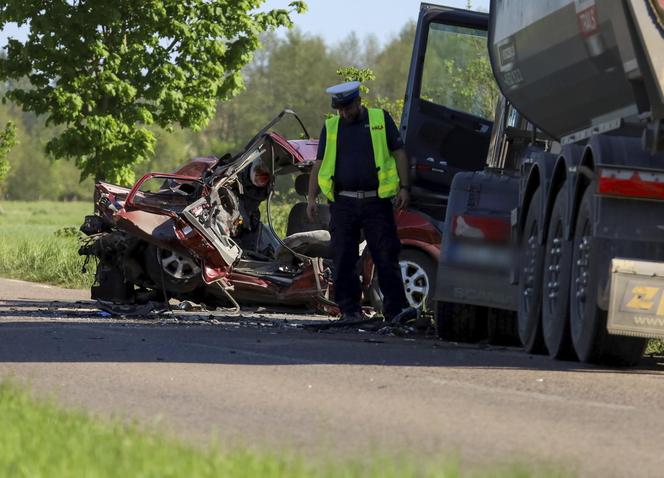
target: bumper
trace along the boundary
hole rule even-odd
[[[439,301],[468,304],[515,311],[517,307],[517,287],[509,283],[509,276],[505,274],[491,273],[475,269],[470,270],[451,265],[439,264],[435,299]]]

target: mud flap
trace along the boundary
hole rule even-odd
[[[607,326],[609,334],[647,338],[657,338],[664,339],[664,263],[621,259],[612,259],[610,297]]]

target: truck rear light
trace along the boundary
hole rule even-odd
[[[419,172],[431,172],[433,168],[431,165],[418,164],[415,166],[415,170]]]
[[[481,216],[467,215],[456,215],[454,219],[453,235],[456,237],[471,239],[479,239],[496,242],[506,242],[509,240],[511,231],[509,218]]]
[[[649,199],[664,200],[664,172],[646,171],[641,170],[610,168],[602,168],[599,173],[598,180],[597,193],[601,195]]]

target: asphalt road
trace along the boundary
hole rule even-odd
[[[664,363],[649,357],[636,369],[604,369],[528,355],[518,349],[452,344],[430,339],[387,337],[370,333],[313,332],[300,326],[312,318],[248,313],[241,316],[193,314],[183,318],[119,319],[103,317],[87,298],[87,293],[0,279],[0,376],[29,383],[38,394],[53,394],[62,404],[106,415],[134,418],[199,444],[215,436],[223,443],[292,450],[324,456],[366,457],[373,451],[394,452],[417,457],[456,454],[470,466],[514,461],[559,466],[586,476],[662,476],[664,472],[664,430]]]

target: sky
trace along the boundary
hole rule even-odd
[[[306,33],[317,34],[323,37],[327,44],[334,44],[345,38],[353,31],[362,39],[369,34],[374,34],[381,44],[396,36],[407,21],[417,19],[421,0],[305,0],[308,6],[308,11],[301,15],[296,15],[292,17],[297,27]],[[466,8],[467,0],[431,0],[427,2],[460,8]],[[286,8],[290,0],[267,0],[264,5],[264,9],[279,8]],[[489,0],[471,0],[472,9],[489,10]]]
[[[382,45],[396,36],[407,21],[417,19],[421,0],[305,0],[308,6],[308,11],[301,15],[293,15],[294,22],[303,32],[322,36],[327,44],[332,45],[347,37],[353,30],[361,39],[372,33]],[[8,35],[21,38],[25,35],[14,26],[10,25],[0,33],[0,46],[6,45]],[[286,8],[291,0],[267,0],[261,9]],[[465,8],[468,0],[431,0],[430,3],[436,3],[454,7]],[[488,11],[489,0],[470,0],[473,8]]]

